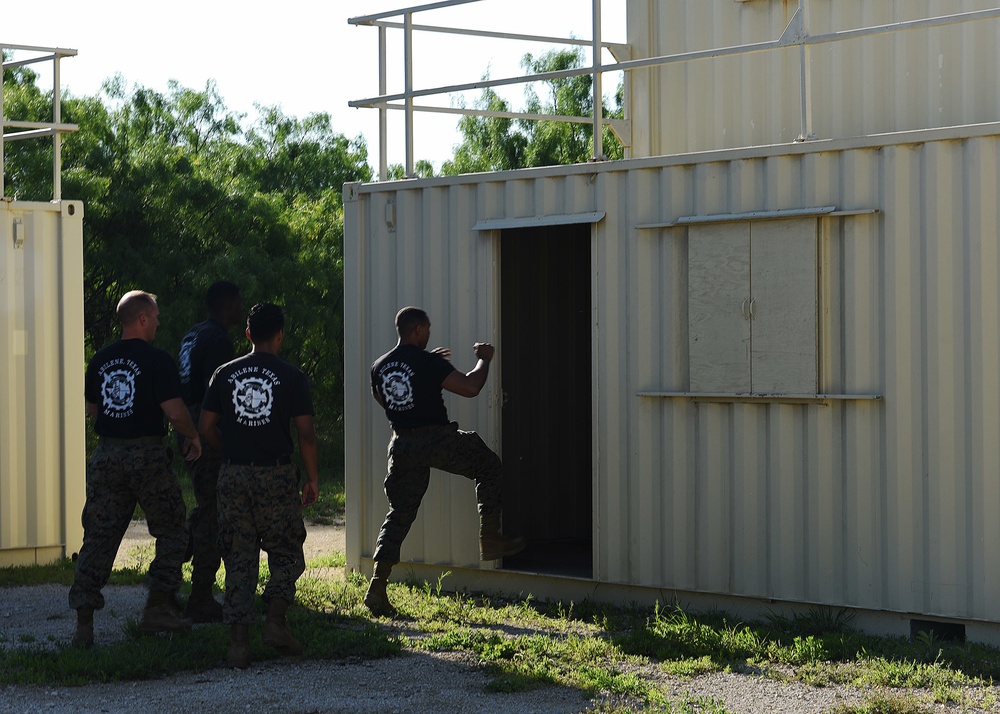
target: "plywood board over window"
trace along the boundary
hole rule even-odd
[[[704,224],[689,227],[689,332],[690,388],[691,392],[746,394],[777,394],[816,393],[817,387],[817,220],[813,218]]]

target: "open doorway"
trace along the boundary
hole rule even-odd
[[[588,578],[593,576],[592,461],[591,224],[575,224],[503,231],[501,238],[501,313],[502,457],[504,465],[504,532],[529,538],[528,548],[517,556],[503,559],[505,569]]]

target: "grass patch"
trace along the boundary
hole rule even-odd
[[[87,652],[66,646],[51,650],[28,646],[0,653],[0,682],[10,685],[79,685],[97,682],[117,682],[158,678],[182,671],[203,671],[224,666],[229,640],[229,627],[220,624],[200,626],[182,635],[143,636],[139,633],[137,621],[131,618],[126,626],[127,640],[115,643],[96,646]],[[297,609],[289,612],[288,623],[314,660],[374,659],[398,655],[402,650],[402,642],[369,623],[350,622],[340,616]],[[260,628],[255,628],[250,639],[254,663],[278,659],[279,655],[261,642]]]
[[[309,560],[307,573],[298,581],[297,606],[289,612],[289,625],[305,645],[309,660],[375,659],[412,651],[457,653],[487,674],[488,692],[520,692],[555,686],[578,692],[593,705],[591,711],[726,712],[721,701],[673,695],[670,677],[690,677],[725,671],[797,681],[814,687],[844,685],[868,692],[863,704],[839,707],[840,714],[912,714],[925,711],[934,703],[956,704],[964,709],[996,707],[997,691],[991,686],[1000,673],[1000,650],[979,644],[951,644],[928,637],[909,639],[868,636],[852,630],[846,614],[821,610],[790,619],[773,616],[762,622],[742,622],[723,612],[694,613],[671,607],[614,606],[595,602],[541,603],[528,596],[509,597],[448,591],[448,573],[433,582],[392,582],[388,594],[400,613],[399,619],[373,622],[362,602],[368,581],[356,572],[342,577],[343,554],[333,553]],[[140,679],[223,666],[229,631],[224,625],[201,626],[185,636],[141,637],[132,620],[126,640],[82,653],[61,645],[54,649],[24,638],[0,656],[0,684],[72,684]],[[72,564],[66,561],[51,566],[0,569],[0,587],[72,581]],[[130,568],[114,572],[112,583],[140,584],[148,566],[147,554],[139,552]],[[253,661],[275,659],[278,654],[261,644],[259,627],[252,629]],[[259,593],[269,577],[266,561],[261,564]],[[190,582],[190,565],[185,565],[185,582]]]
[[[309,523],[320,525],[330,525],[343,520],[346,506],[345,502],[343,474],[342,470],[337,472],[327,471],[320,471],[320,490],[317,502],[303,510],[303,518]]]
[[[890,695],[876,694],[869,698],[863,703],[858,705],[840,705],[832,709],[830,714],[930,714],[931,710],[912,695]]]

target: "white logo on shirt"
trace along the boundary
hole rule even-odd
[[[381,392],[387,405],[394,410],[401,411],[413,405],[413,389],[409,373],[401,369],[393,369],[382,374]]]
[[[243,380],[234,379],[233,401],[237,422],[246,426],[259,426],[269,423],[273,404],[273,382],[265,377],[249,377]]]
[[[179,375],[182,383],[186,384],[190,381],[191,369],[191,352],[196,340],[192,335],[183,341],[180,349],[178,358],[179,364]]]
[[[105,412],[109,417],[118,418],[130,415],[134,406],[135,396],[135,376],[131,371],[124,369],[105,371],[101,388],[102,399]]]

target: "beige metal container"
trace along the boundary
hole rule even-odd
[[[432,316],[432,345],[450,345],[457,369],[470,369],[473,340],[494,340],[499,353],[486,392],[474,401],[447,397],[452,418],[477,431],[506,459],[505,516],[539,543],[573,539],[562,558],[587,567],[562,572],[557,556],[483,575],[497,564],[476,561],[475,499],[469,481],[436,472],[402,556],[416,572],[452,570],[455,583],[544,593],[543,584],[565,575],[590,597],[622,584],[660,597],[708,594],[987,622],[1000,621],[1000,479],[1000,378],[996,361],[1000,348],[1000,124],[987,125],[496,174],[346,187],[346,470],[349,567],[368,568],[386,503],[382,490],[389,425],[369,395],[368,365],[395,342],[392,317],[403,304],[423,305]],[[712,369],[720,352],[705,349],[692,322],[713,260],[720,271],[732,253],[712,244],[723,227],[738,228],[759,243],[788,232],[809,251],[772,250],[754,254],[791,292],[742,293],[713,303],[747,334],[734,336],[754,374],[775,343],[757,342],[757,325],[801,306],[795,353],[763,389],[724,382]],[[546,283],[586,290],[584,298],[562,303]],[[532,326],[545,328],[528,342],[518,336]]]
[[[818,138],[839,138],[994,121],[1000,113],[1000,88],[990,78],[997,63],[998,19],[992,19],[884,34],[809,46],[806,51],[812,132]],[[802,134],[801,107],[800,47],[793,46],[759,52],[691,61],[629,72],[632,94],[632,157],[793,142]],[[794,0],[627,0],[628,39],[634,60],[774,41],[780,38],[800,5]],[[847,31],[997,8],[995,0],[916,0],[901,2],[861,0],[804,0],[803,30],[809,37],[828,37]]]
[[[81,513],[85,497],[85,437],[83,307],[83,204],[77,200],[46,203],[0,201],[0,426],[0,566],[46,563],[76,553],[82,543]]]

